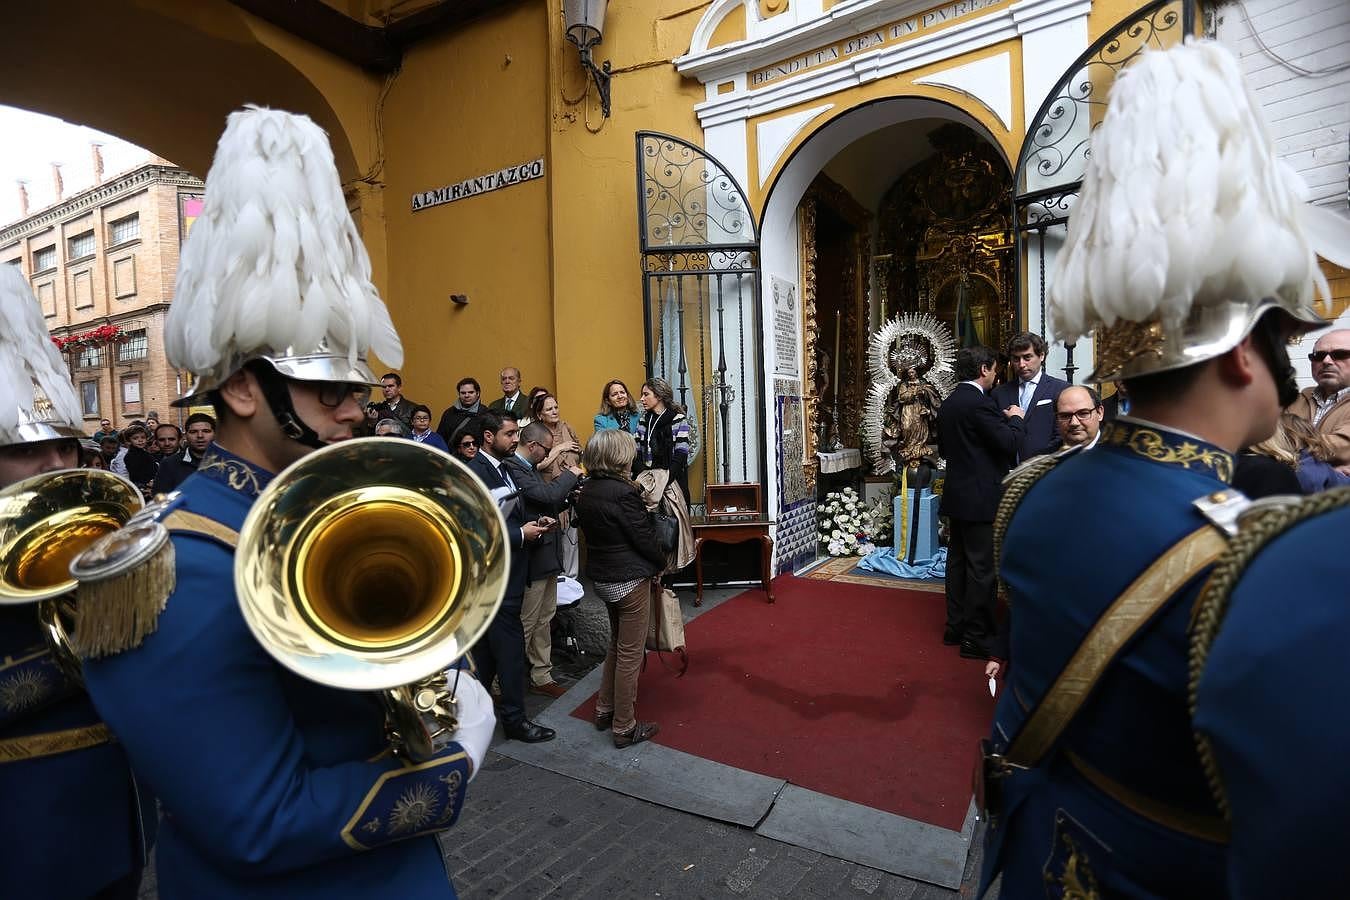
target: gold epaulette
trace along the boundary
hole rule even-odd
[[[1002,481],[1003,493],[998,506],[992,528],[995,572],[1000,574],[1002,548],[1008,527],[1018,507],[1032,486],[1066,457],[1079,451],[1078,446],[1060,452],[1034,457],[1013,469]],[[997,574],[999,589],[1010,602],[1001,575]]]
[[[99,540],[77,558],[71,569],[78,581],[73,644],[80,657],[99,658],[135,648],[157,629],[158,620],[176,586],[174,549],[169,533],[184,533],[206,538],[232,549],[237,545],[238,533],[204,516],[176,509],[159,521],[152,517],[135,518],[124,527]]]
[[[1301,499],[1281,498],[1276,504],[1258,500],[1241,518],[1237,534],[1230,541],[1228,549],[1216,562],[1196,601],[1192,614],[1189,653],[1188,704],[1192,720],[1196,714],[1199,687],[1213,642],[1217,637],[1229,608],[1232,594],[1248,567],[1270,542],[1302,522],[1333,511],[1350,506],[1350,487],[1329,491]],[[1212,747],[1207,737],[1195,730],[1194,735],[1201,763],[1214,798],[1226,818],[1230,815],[1227,798]]]

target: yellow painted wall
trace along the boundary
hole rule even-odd
[[[417,45],[410,50],[384,104],[384,211],[388,264],[387,300],[404,344],[405,395],[433,407],[436,415],[455,400],[454,384],[461,376],[477,377],[488,400],[498,396],[497,374],[504,365],[520,366],[527,384],[550,384],[555,361],[551,329],[548,190],[543,178],[413,213],[411,195],[547,155],[547,24],[544,9],[530,2]],[[450,294],[467,294],[470,304],[461,308],[450,302]]]
[[[558,369],[556,381],[564,416],[584,438],[589,434],[603,384],[611,378],[623,379],[635,394],[642,380],[645,352],[637,216],[635,131],[655,129],[701,144],[703,136],[692,107],[706,97],[703,86],[676,73],[669,61],[687,52],[692,33],[707,4],[664,0],[610,3],[604,41],[597,49],[597,60],[611,59],[615,72],[612,84],[612,118],[601,120],[593,88],[586,103],[569,103],[583,93],[583,79],[575,51],[563,44],[560,29],[561,0],[547,0],[553,11],[550,66],[550,211],[552,222],[552,276]]]

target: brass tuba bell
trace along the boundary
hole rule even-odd
[[[130,482],[105,470],[71,469],[42,474],[16,483],[0,491],[0,605],[35,604],[39,621],[56,660],[66,674],[79,681],[79,662],[65,627],[76,582],[69,572],[70,561],[100,538],[121,528],[144,504],[140,492]]]
[[[264,648],[282,665],[310,680],[340,689],[380,691],[388,714],[390,736],[396,752],[418,761],[432,757],[454,731],[453,697],[444,672],[484,634],[502,601],[509,571],[504,521],[490,492],[466,466],[443,452],[412,441],[383,437],[344,441],[309,454],[280,473],[258,497],[242,527],[236,552],[235,584],[244,619]]]

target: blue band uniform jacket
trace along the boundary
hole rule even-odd
[[[984,885],[1001,862],[1003,900],[1052,897],[1223,898],[1225,835],[1221,816],[1211,796],[1196,752],[1187,705],[1188,627],[1194,601],[1209,571],[1205,569],[1180,588],[1112,663],[1076,717],[1040,766],[1008,776],[1001,816],[986,836]],[[1064,460],[1030,489],[1012,518],[1002,551],[1001,570],[1011,605],[1011,666],[998,703],[991,742],[1002,753],[1108,605],[1176,542],[1208,523],[1191,501],[1225,489],[1233,474],[1234,458],[1220,448],[1137,420],[1121,419],[1104,426],[1097,447]],[[1069,527],[1087,514],[1091,527]]]
[[[164,816],[155,857],[160,898],[272,897],[281,898],[455,897],[434,833],[452,825],[460,812],[470,771],[468,758],[457,743],[421,766],[402,763],[387,752],[383,712],[375,693],[334,690],[294,675],[274,661],[254,638],[244,622],[234,590],[232,548],[198,534],[173,533],[178,581],[154,632],[138,648],[86,663],[88,687],[97,707],[126,748],[134,766],[162,801]],[[271,475],[214,445],[196,472],[182,485],[183,508],[236,532]]]
[[[143,867],[155,824],[154,800],[135,782],[125,753],[101,722],[88,696],[62,674],[42,638],[35,604],[0,607],[0,835],[0,895],[18,900],[85,898],[120,880],[130,878]]]

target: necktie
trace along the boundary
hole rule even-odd
[[[1030,381],[1021,383],[1018,406],[1025,410],[1031,396],[1034,391],[1034,383]]]

